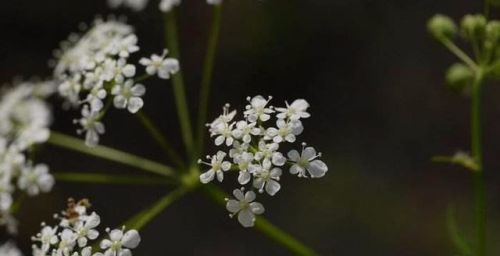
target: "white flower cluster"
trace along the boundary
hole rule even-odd
[[[42,192],[47,192],[51,190],[54,183],[54,177],[48,173],[48,167],[44,164],[34,164],[28,155],[28,152],[34,150],[35,146],[48,140],[50,133],[49,126],[51,122],[51,112],[44,99],[53,93],[55,87],[53,83],[49,82],[22,82],[2,92],[0,100],[0,225],[6,225],[9,232],[16,233],[16,221],[10,214],[10,209],[13,203],[13,195],[17,189],[24,191],[28,196],[35,196]]]
[[[131,230],[125,231],[125,227],[118,229],[111,230],[107,228],[108,237],[102,240],[99,246],[101,250],[96,253],[90,244],[99,238],[100,233],[97,229],[101,222],[100,217],[97,213],[93,212],[89,214],[88,211],[90,205],[87,200],[81,200],[77,202],[71,199],[68,201],[68,207],[60,216],[56,214],[55,217],[60,222],[55,226],[47,226],[44,222],[40,232],[31,238],[36,243],[32,245],[33,256],[128,256],[132,256],[131,250],[137,247],[140,242],[140,234],[135,230]]]
[[[117,8],[121,6],[127,7],[136,12],[144,10],[147,5],[148,1],[149,0],[108,0],[108,5],[112,8]],[[182,0],[161,0],[159,3],[158,8],[163,12],[168,12],[172,10],[176,6],[180,5],[181,1]],[[222,0],[207,0],[207,3],[211,5],[218,5],[222,3]]]
[[[112,103],[116,109],[126,109],[131,113],[135,113],[143,107],[144,103],[142,97],[146,91],[145,86],[137,82],[134,78],[136,74],[136,66],[128,62],[131,54],[139,50],[137,37],[133,32],[133,28],[125,23],[112,19],[105,21],[101,19],[96,19],[92,27],[82,35],[71,34],[67,41],[63,42],[60,50],[56,51],[57,62],[55,66],[54,75],[59,84],[58,89],[59,93],[70,105],[81,107],[82,117],[74,122],[81,126],[77,133],[85,133],[86,145],[93,146],[99,143],[99,138],[105,131],[105,127],[101,120]],[[162,56],[152,55],[156,57],[152,60],[142,59],[141,64],[145,65],[148,76],[157,73],[160,78],[166,79],[179,70],[179,64],[176,60],[169,58],[165,59],[166,50]]]
[[[229,111],[229,104],[223,108],[223,114],[208,125],[211,136],[215,138],[215,146],[227,146],[229,150],[219,150],[215,156],[206,156],[211,162],[198,162],[210,166],[209,170],[200,175],[200,181],[205,184],[210,182],[216,178],[219,182],[223,181],[224,173],[228,171],[234,171],[239,173],[237,180],[240,186],[249,184],[260,193],[265,193],[274,196],[281,188],[279,181],[282,174],[282,169],[287,168],[291,174],[304,178],[319,178],[324,176],[328,169],[325,163],[318,159],[321,155],[312,147],[307,147],[304,142],[300,153],[296,150],[290,150],[286,156],[278,150],[286,143],[293,143],[303,130],[301,119],[311,117],[307,111],[309,104],[304,99],[298,99],[290,104],[286,103],[286,107],[274,107],[269,105],[271,97],[267,99],[261,96],[246,99],[250,102],[244,112],[244,120],[233,121],[236,115],[236,111]],[[256,194],[252,191],[245,192],[243,188],[232,191],[236,199],[227,200],[227,209],[231,212],[231,216],[237,214],[239,222],[246,227],[254,226],[255,215],[264,213],[264,208],[260,203],[254,202]],[[275,126],[265,126],[271,122],[273,114],[276,118]]]
[[[14,243],[9,241],[1,245],[0,246],[0,255],[5,256],[22,256],[22,254],[21,252]]]

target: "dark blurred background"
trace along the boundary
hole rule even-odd
[[[388,1],[363,0],[225,0],[221,41],[217,58],[209,119],[215,118],[226,101],[238,108],[244,106],[247,95],[274,95],[276,104],[286,99],[305,98],[311,103],[312,118],[305,121],[306,130],[300,138],[322,151],[330,170],[325,178],[314,180],[297,179],[289,176],[282,181],[283,188],[275,198],[259,197],[266,205],[266,217],[324,255],[455,255],[446,230],[446,210],[451,204],[456,209],[458,221],[465,233],[473,234],[471,174],[459,167],[431,163],[430,158],[437,154],[452,154],[459,149],[468,150],[469,100],[451,92],[444,85],[443,73],[455,58],[429,36],[426,30],[426,20],[436,13],[446,13],[456,19],[481,10],[481,1],[392,0]],[[106,15],[113,13],[126,15],[130,24],[136,25],[141,51],[136,57],[162,51],[163,43],[162,19],[154,0],[144,12],[132,13],[122,9],[110,11],[103,0],[72,1],[56,0],[17,0],[2,2],[0,9],[0,83],[8,83],[14,77],[47,77],[52,73],[46,64],[59,42],[76,30],[79,22],[91,22],[96,14]],[[170,207],[142,231],[143,240],[135,255],[289,255],[286,251],[253,230],[241,228],[236,221],[228,218],[225,209],[215,206],[199,194],[193,194]],[[50,219],[51,214],[63,208],[67,196],[90,198],[107,226],[117,225],[167,192],[164,188],[67,184],[59,183],[51,194],[28,200],[21,212],[21,231],[18,241],[29,252],[29,236],[37,232],[39,222]],[[488,84],[484,94],[484,146],[488,188],[488,244],[490,255],[500,254],[499,224],[500,157],[500,139],[495,138],[500,128],[500,106],[496,100],[500,91],[497,84]],[[195,110],[211,11],[204,1],[184,0],[178,11],[181,39],[181,58],[190,102]],[[101,143],[164,162],[162,152],[144,132],[136,119],[124,111],[113,111],[105,120],[107,131]],[[145,110],[181,149],[172,92],[169,84],[153,80],[148,83]],[[39,160],[48,163],[53,171],[92,171],[115,173],[136,172],[120,165],[47,146]],[[71,122],[79,113],[60,111],[60,101],[54,100],[56,121],[53,129],[73,135],[76,129]]]

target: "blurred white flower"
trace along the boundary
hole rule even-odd
[[[22,254],[21,252],[14,243],[9,241],[1,245],[0,246],[0,255],[5,256],[22,256]]]
[[[117,8],[121,6],[127,7],[133,10],[134,11],[142,11],[146,6],[148,2],[148,0],[108,0],[108,5],[112,8]]]
[[[164,79],[170,79],[171,75],[175,74],[180,70],[180,66],[178,60],[174,58],[166,58],[168,51],[165,49],[161,55],[152,54],[150,58],[141,58],[139,62],[141,65],[146,66],[146,74],[153,75],[157,74],[159,78]]]
[[[91,147],[97,145],[99,141],[99,135],[104,134],[105,130],[104,124],[100,122],[100,113],[95,111],[91,111],[86,104],[82,109],[82,118],[75,121],[82,126],[82,129],[77,130],[78,133],[85,133],[85,141],[86,145],[91,146]]]
[[[44,164],[39,164],[35,166],[26,165],[22,168],[20,176],[18,180],[18,185],[19,189],[26,191],[27,194],[31,196],[37,195],[41,192],[49,192],[52,188],[55,182],[54,178],[49,172],[48,166]]]
[[[161,0],[159,4],[159,7],[160,11],[165,12],[170,12],[174,7],[179,5],[181,2],[181,0]]]

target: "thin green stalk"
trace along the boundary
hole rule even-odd
[[[149,133],[158,144],[166,153],[170,159],[173,161],[176,166],[180,168],[184,168],[184,164],[181,157],[171,145],[167,139],[159,129],[153,122],[143,111],[140,111],[135,114],[146,129],[147,129]]]
[[[477,246],[477,256],[486,256],[486,200],[485,189],[486,191],[484,172],[482,161],[482,150],[481,107],[481,85],[483,81],[483,72],[481,68],[478,71],[472,87],[471,104],[471,147],[472,155],[478,166],[478,171],[474,173],[475,214]]]
[[[89,155],[117,162],[126,165],[167,177],[174,177],[175,173],[173,169],[167,166],[129,153],[124,152],[111,148],[103,146],[88,147],[82,140],[53,131],[51,133],[48,143],[57,146],[72,150]]]
[[[445,38],[441,40],[441,41],[445,47],[446,47],[461,60],[470,67],[473,71],[477,71],[478,67],[476,63],[464,52],[450,40],[446,38]]]
[[[205,130],[205,125],[207,118],[208,108],[208,104],[210,93],[211,84],[213,75],[214,65],[220,31],[221,24],[222,10],[222,4],[213,6],[213,14],[211,28],[209,32],[209,37],[206,55],[204,60],[203,73],[201,84],[200,94],[199,99],[198,118],[197,129],[197,149],[199,153],[203,151],[204,140]]]
[[[188,106],[185,91],[183,77],[181,69],[178,73],[172,76],[173,89],[181,128],[181,130],[184,142],[188,155],[190,155],[193,151],[193,135]],[[169,50],[171,56],[178,59],[180,58],[179,44],[177,30],[176,18],[174,9],[169,12],[164,14],[165,32],[167,49]]]
[[[136,175],[125,175],[121,174],[119,175],[96,173],[67,172],[56,172],[51,174],[53,174],[57,181],[64,182],[84,183],[99,184],[106,184],[129,185],[166,185],[175,183],[171,180],[163,179],[159,179],[155,177],[142,176]]]
[[[284,231],[279,228],[275,226],[264,218],[259,216],[256,221],[255,225],[255,229],[264,234],[269,238],[283,247],[287,249],[295,255],[311,256],[318,255],[314,250],[308,247],[304,244]],[[229,196],[219,188],[211,184],[203,186],[205,194],[211,199],[220,205],[225,206],[225,202],[224,198],[228,198]]]
[[[179,187],[178,189],[172,191],[168,194],[163,197],[153,204],[148,208],[140,212],[128,220],[125,224],[127,228],[140,230],[141,229],[152,220],[166,208],[186,194],[190,190],[183,187]]]

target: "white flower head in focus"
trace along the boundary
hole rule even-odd
[[[152,54],[150,58],[141,58],[139,62],[142,65],[146,67],[146,74],[153,75],[157,74],[159,78],[164,79],[170,79],[171,75],[175,74],[180,70],[180,66],[178,60],[174,58],[166,58],[167,53],[168,55],[168,50],[165,49],[162,54],[163,55]]]
[[[272,97],[265,98],[259,95],[254,97],[247,97],[248,104],[243,112],[243,120],[235,120],[237,112],[229,110],[229,103],[223,107],[223,113],[212,122],[207,125],[210,134],[213,139],[215,146],[222,147],[215,156],[209,157],[210,163],[199,161],[211,168],[200,175],[200,182],[205,184],[212,181],[216,177],[219,182],[223,181],[224,176],[238,173],[236,180],[238,185],[249,185],[249,191],[244,195],[243,189],[234,191],[235,200],[229,200],[227,206],[232,215],[238,214],[238,220],[245,227],[253,226],[254,215],[263,213],[263,205],[256,203],[253,208],[251,203],[255,198],[255,192],[250,191],[254,189],[259,192],[274,196],[282,189],[280,181],[284,168],[289,168],[291,174],[301,177],[308,177],[319,178],[324,176],[329,169],[324,162],[318,159],[321,155],[312,148],[303,146],[302,155],[293,149],[287,154],[280,150],[288,144],[296,142],[297,138],[304,130],[302,119],[311,117],[308,111],[309,103],[303,99],[298,99],[289,104],[285,101],[286,107],[276,107],[270,104]],[[229,155],[229,161],[224,160]]]

